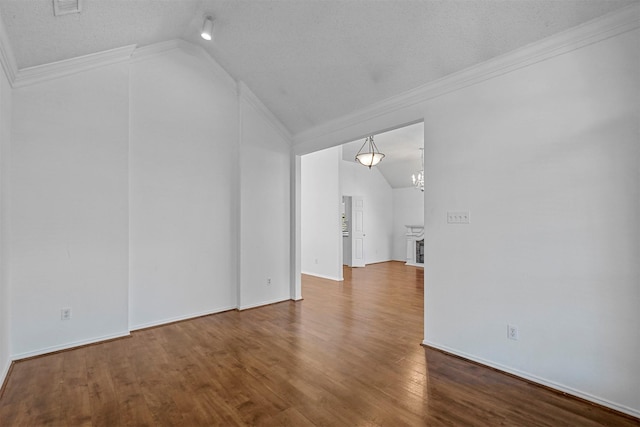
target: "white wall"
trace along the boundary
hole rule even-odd
[[[38,84],[14,89],[12,126],[10,194],[11,240],[11,343],[13,356],[18,358],[92,341],[127,334],[128,218],[128,67],[126,63],[118,63]],[[72,308],[72,320],[61,321],[60,309],[64,307]]]
[[[435,99],[425,105],[426,208],[425,342],[640,416],[640,336],[636,326],[640,324],[640,209],[639,174],[640,146],[638,138],[640,54],[637,29]],[[470,225],[446,225],[446,212],[453,209],[471,211]],[[520,341],[506,340],[506,323],[519,326]]]
[[[9,264],[8,203],[9,164],[12,105],[12,90],[2,67],[0,67],[0,384],[3,383],[11,362],[10,333]]]
[[[301,266],[302,274],[309,274],[336,280],[343,280],[342,269],[341,247],[342,243],[341,224],[341,205],[340,166],[342,151],[341,146],[328,149],[302,156],[301,163]]]
[[[364,202],[365,264],[388,261],[391,259],[393,234],[393,200],[392,189],[377,169],[369,169],[355,163],[342,160],[342,147],[335,147],[302,156],[301,171],[302,176],[301,180],[302,238],[301,249],[303,273],[336,280],[342,280],[342,259],[343,242],[341,227],[342,196],[362,196]]]
[[[240,176],[241,188],[240,256],[240,290],[238,306],[242,309],[290,299],[290,175],[291,143],[276,129],[266,116],[264,108],[245,86],[241,86],[241,108]]]
[[[347,196],[362,196],[364,204],[364,231],[366,235],[364,239],[364,246],[365,264],[388,261],[392,259],[393,225],[393,200],[392,189],[376,167],[370,169],[354,162],[340,160],[340,166],[341,194]]]
[[[235,308],[237,295],[235,241],[237,234],[234,224],[236,208],[232,202],[234,186],[235,153],[238,135],[238,107],[235,89],[212,75],[211,71],[201,59],[179,49],[175,49],[167,53],[135,60],[131,65],[131,156],[130,161],[131,193],[130,260],[131,264],[130,287],[130,326],[134,329],[189,317]]]
[[[40,83],[24,82],[11,94],[10,85],[4,79],[0,88],[1,225],[0,338],[0,369],[6,370],[11,360],[128,334],[129,330],[238,307],[244,308],[291,298],[290,258],[291,154],[289,137],[262,104],[245,89],[241,108],[237,84],[202,50],[178,41],[143,49],[133,59],[80,70],[65,77],[49,76],[43,67]],[[61,321],[60,309],[72,307],[72,320]]]
[[[396,260],[406,262],[406,248],[407,244],[406,231],[407,233],[406,225],[424,225],[424,193],[412,187],[408,188],[401,188],[393,189],[392,193],[393,197],[393,259]]]
[[[195,47],[181,46],[156,55],[136,55],[135,59],[15,88],[12,103],[10,86],[5,79],[0,87],[2,161],[1,259],[0,369],[6,370],[10,360],[127,334],[132,329],[234,308],[241,302],[249,307],[290,298],[290,148],[287,136],[276,131],[269,113],[254,107],[259,101],[239,107],[237,84]],[[60,308],[72,307],[72,320],[61,321]],[[240,165],[245,172],[243,189],[238,181]],[[241,222],[247,241],[240,242],[239,226]],[[240,146],[240,114],[244,138]],[[8,217],[14,218],[8,234]],[[268,287],[262,277],[272,279]],[[240,259],[241,252],[252,260]]]

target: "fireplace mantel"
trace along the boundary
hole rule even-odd
[[[406,258],[406,265],[410,265],[420,267],[424,267],[424,263],[417,260],[416,246],[418,241],[424,241],[424,229],[423,225],[405,225],[406,229],[407,229],[406,234],[407,242],[406,249],[407,247]]]

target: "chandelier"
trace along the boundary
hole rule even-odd
[[[371,167],[377,165],[386,156],[382,153],[381,153],[375,144],[372,136],[368,136],[365,141],[355,157],[355,160],[361,164],[371,169]],[[367,151],[363,152],[366,144],[367,146]]]
[[[423,148],[420,148],[421,154],[421,167],[422,167],[420,171],[412,175],[412,179],[414,187],[424,192],[424,155]]]

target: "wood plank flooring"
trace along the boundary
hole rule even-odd
[[[640,426],[640,422],[420,345],[423,338],[423,270],[392,262],[345,270],[345,281],[340,283],[308,276],[303,277],[303,302],[287,302],[241,312],[232,311],[136,332],[131,337],[53,354],[16,363],[8,379],[6,390],[0,401],[0,426],[227,426],[246,425],[277,426]]]

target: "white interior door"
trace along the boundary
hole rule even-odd
[[[363,221],[364,213],[364,207],[363,198],[360,196],[352,196],[352,207],[351,211],[352,219],[352,267],[365,267],[364,248],[364,238],[365,238]]]

